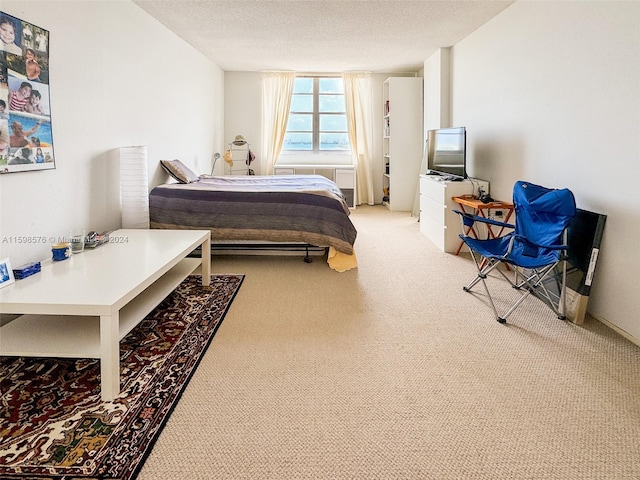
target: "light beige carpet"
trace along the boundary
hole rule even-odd
[[[202,362],[139,475],[139,480],[190,479],[640,479],[640,349],[591,318],[581,327],[562,321],[536,299],[529,299],[502,325],[497,323],[484,297],[461,291],[475,273],[470,258],[442,253],[420,233],[417,221],[406,213],[391,213],[383,207],[362,206],[351,215],[359,232],[356,244],[359,269],[338,274],[318,258],[310,265],[295,257],[213,257],[213,273],[245,273],[245,282]],[[509,288],[501,288],[503,297],[513,294]]]

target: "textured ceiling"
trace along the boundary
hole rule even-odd
[[[463,38],[511,4],[513,0],[276,0],[132,0],[139,6],[226,71],[248,71],[281,70],[328,73],[350,71],[395,72],[414,72],[422,68],[424,60],[439,48],[451,46]]]

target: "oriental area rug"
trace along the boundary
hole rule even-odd
[[[243,275],[212,276],[211,289],[201,287],[201,276],[189,277],[120,342],[121,393],[111,402],[101,402],[99,359],[85,359],[0,357],[0,479],[132,479],[136,476],[223,320],[244,279]]]

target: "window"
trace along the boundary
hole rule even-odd
[[[289,117],[282,151],[303,151],[316,153],[323,152],[350,152],[350,145],[348,135],[343,79],[339,77],[297,77],[294,82],[294,86]]]

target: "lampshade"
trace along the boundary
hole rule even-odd
[[[147,146],[131,146],[119,148],[120,194],[121,215],[122,221],[122,228],[133,228],[144,229],[149,228],[149,204],[147,150]]]

